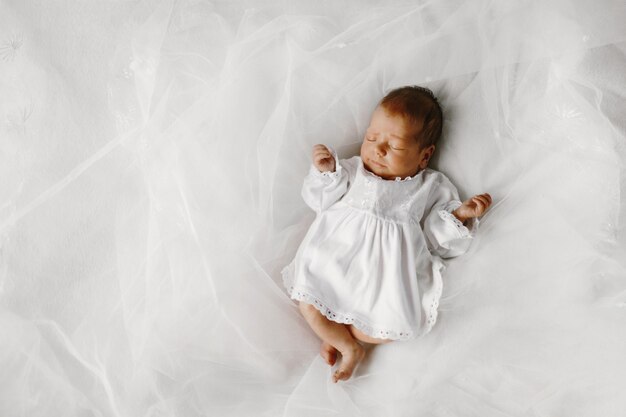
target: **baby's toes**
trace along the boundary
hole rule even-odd
[[[349,375],[344,371],[340,369],[340,370],[335,371],[333,375],[333,382],[336,383],[340,380],[345,380],[349,378]]]

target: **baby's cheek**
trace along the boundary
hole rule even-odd
[[[360,149],[360,154],[362,160],[367,154],[367,147],[366,142],[363,142]]]
[[[408,157],[402,157],[402,165],[406,168],[417,168],[419,165],[419,160],[416,158],[406,156]]]

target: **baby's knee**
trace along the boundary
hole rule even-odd
[[[303,315],[308,315],[317,313],[317,309],[311,304],[300,301],[299,304],[299,309]]]
[[[381,339],[372,337],[358,330],[354,325],[350,325],[348,328],[353,337],[358,340],[366,343],[373,344],[386,344],[391,342],[394,340],[388,339]]]

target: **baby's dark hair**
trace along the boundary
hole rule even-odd
[[[409,125],[414,127],[412,135],[417,140],[421,147],[426,147],[436,144],[441,135],[443,126],[443,116],[441,107],[437,99],[431,90],[427,88],[419,86],[405,86],[391,91],[382,99],[379,105],[392,115],[402,117],[407,121]]]

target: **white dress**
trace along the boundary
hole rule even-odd
[[[292,299],[312,304],[329,319],[340,323],[351,324],[371,337],[399,340],[411,339],[428,333],[436,321],[438,304],[442,291],[442,258],[457,256],[468,250],[478,221],[471,221],[469,229],[450,213],[461,204],[456,188],[442,173],[428,168],[411,177],[386,180],[367,170],[358,155],[338,162],[335,172],[320,172],[312,165],[303,185],[302,195],[306,203],[318,214],[302,242],[293,261],[282,270],[283,283]]]

